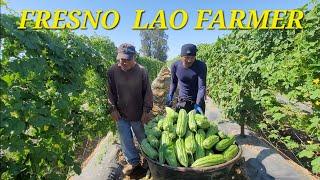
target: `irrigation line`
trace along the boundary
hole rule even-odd
[[[300,141],[304,146],[306,145],[298,135],[296,134],[295,129],[292,129],[294,134]]]

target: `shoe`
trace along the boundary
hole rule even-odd
[[[141,164],[139,163],[135,165],[130,164],[126,164],[123,169],[122,171],[124,175],[129,175]]]

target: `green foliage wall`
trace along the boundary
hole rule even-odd
[[[238,121],[240,124],[245,123],[267,135],[270,140],[280,142],[286,145],[288,149],[301,158],[306,157],[313,161],[306,164],[307,168],[312,163],[313,173],[320,173],[320,156],[319,158],[320,147],[319,143],[320,139],[320,49],[320,7],[319,3],[314,3],[312,10],[306,10],[303,22],[304,30],[291,30],[279,31],[273,30],[235,31],[223,38],[218,39],[216,43],[199,45],[198,58],[207,61],[208,73],[207,82],[210,96],[223,108],[225,113],[228,118]],[[312,109],[312,114],[302,111],[291,104],[282,104],[278,102],[279,95],[286,96],[294,103],[299,102],[303,102],[309,105]],[[300,134],[295,137],[291,134]]]
[[[1,47],[0,90],[1,94],[0,127],[0,158],[1,162],[0,169],[1,179],[23,178],[32,179],[65,179],[73,172],[80,173],[80,163],[75,161],[75,152],[83,143],[84,139],[104,136],[110,130],[115,130],[115,126],[108,113],[106,90],[106,73],[108,68],[115,63],[116,55],[116,48],[113,42],[106,38],[94,36],[94,37],[79,36],[67,31],[55,32],[51,31],[17,30],[18,17],[1,14],[0,32],[1,36]],[[148,69],[152,79],[161,68],[160,64],[143,57],[141,63]]]

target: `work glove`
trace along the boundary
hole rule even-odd
[[[169,94],[167,96],[166,102],[166,106],[171,107],[172,107],[173,103],[173,96]]]
[[[196,112],[197,113],[203,114],[203,111],[201,107],[199,106],[201,105],[195,104],[194,107],[194,109]]]

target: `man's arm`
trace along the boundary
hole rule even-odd
[[[143,85],[142,89],[143,93],[142,93],[144,97],[143,96],[144,101],[143,106],[143,111],[146,112],[150,112],[153,107],[153,94],[152,92],[150,83],[147,71],[145,70],[144,69],[143,76]]]
[[[108,102],[112,109],[112,111],[117,110],[117,102],[118,98],[117,94],[116,87],[113,74],[111,69],[107,73],[107,81],[108,87],[107,85],[108,91]]]
[[[207,72],[207,68],[205,63],[203,63],[203,67],[202,68],[199,72],[198,77],[198,91],[197,95],[196,104],[200,105],[200,104],[204,103],[204,101],[206,93],[206,80]]]
[[[169,95],[170,97],[174,97],[173,96],[176,90],[178,83],[178,79],[176,75],[176,67],[174,62],[171,67],[171,82],[170,86]]]

